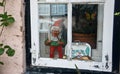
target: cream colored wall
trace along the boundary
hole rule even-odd
[[[7,2],[6,10],[7,10],[9,14],[12,14],[15,18],[16,22],[15,20],[15,23],[5,28],[4,28],[2,36],[0,38],[0,44],[2,41],[2,43],[10,45],[11,47],[15,49],[16,53],[15,53],[14,57],[7,57],[7,55],[3,54],[5,55],[0,56],[0,61],[3,61],[4,63],[4,65],[0,65],[0,74],[23,74],[23,73],[25,70],[25,46],[24,27],[25,23],[24,25],[24,12],[23,1],[25,0],[6,0]],[[0,8],[0,13],[1,11],[1,6]],[[1,32],[1,28],[0,26],[0,30]],[[2,0],[0,0],[1,3]]]

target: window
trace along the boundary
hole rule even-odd
[[[32,64],[34,66],[54,67],[65,68],[70,68],[75,69],[75,64],[77,65],[79,69],[89,70],[104,71],[108,71],[108,72],[112,71],[112,45],[113,25],[113,21],[114,1],[112,0],[84,0],[35,0],[31,0],[31,42]]]

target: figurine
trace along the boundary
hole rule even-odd
[[[49,54],[50,58],[54,58],[54,53],[57,49],[59,56],[59,58],[63,58],[63,53],[62,49],[63,51],[62,47],[64,44],[64,39],[62,39],[61,34],[61,28],[60,27],[62,20],[59,20],[55,21],[55,23],[51,26],[50,31],[50,35],[49,33],[47,34],[51,36],[47,36],[49,37],[45,40],[45,45],[51,46],[50,47],[50,56]]]

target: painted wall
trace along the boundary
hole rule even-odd
[[[0,74],[23,74],[23,73],[25,69],[25,42],[23,41],[25,41],[24,37],[25,39],[24,34],[24,11],[23,0],[6,0],[7,6],[6,5],[6,10],[7,10],[9,14],[13,15],[13,16],[15,19],[16,20],[15,23],[5,28],[4,28],[2,36],[0,38],[0,44],[2,41],[2,43],[10,45],[11,47],[15,49],[16,52],[14,56],[13,57],[9,57],[5,54],[1,56],[0,57],[0,61],[3,61],[4,63],[4,65],[0,65]],[[0,13],[2,12],[2,8],[0,6]],[[0,30],[1,32],[1,28],[0,26]],[[0,0],[1,3],[2,0]]]

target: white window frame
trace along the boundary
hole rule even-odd
[[[75,64],[77,65],[79,69],[89,70],[102,71],[111,72],[112,70],[112,49],[113,33],[113,23],[114,7],[114,0],[46,0],[46,2],[42,0],[44,2],[38,2],[38,0],[30,0],[31,20],[31,43],[32,63],[33,66],[38,66],[51,67],[64,68],[68,68],[75,69]],[[46,58],[42,58],[38,56],[39,52],[39,30],[38,21],[39,23],[38,18],[38,3],[66,3],[68,4],[68,20],[69,20],[68,25],[68,35],[66,35],[70,37],[67,37],[68,41],[67,43],[69,43],[68,46],[69,44],[69,49],[71,49],[72,38],[71,34],[72,30],[72,16],[71,14],[73,13],[69,13],[70,12],[72,12],[72,3],[77,3],[79,2],[81,4],[85,3],[86,4],[90,4],[88,3],[95,4],[102,4],[100,3],[104,4],[104,9],[103,13],[104,11],[103,24],[103,35],[102,39],[103,37],[102,44],[103,44],[102,47],[102,60],[101,62],[91,61],[81,61],[77,60],[63,59],[56,59]],[[108,60],[106,60],[106,58],[107,56]]]

